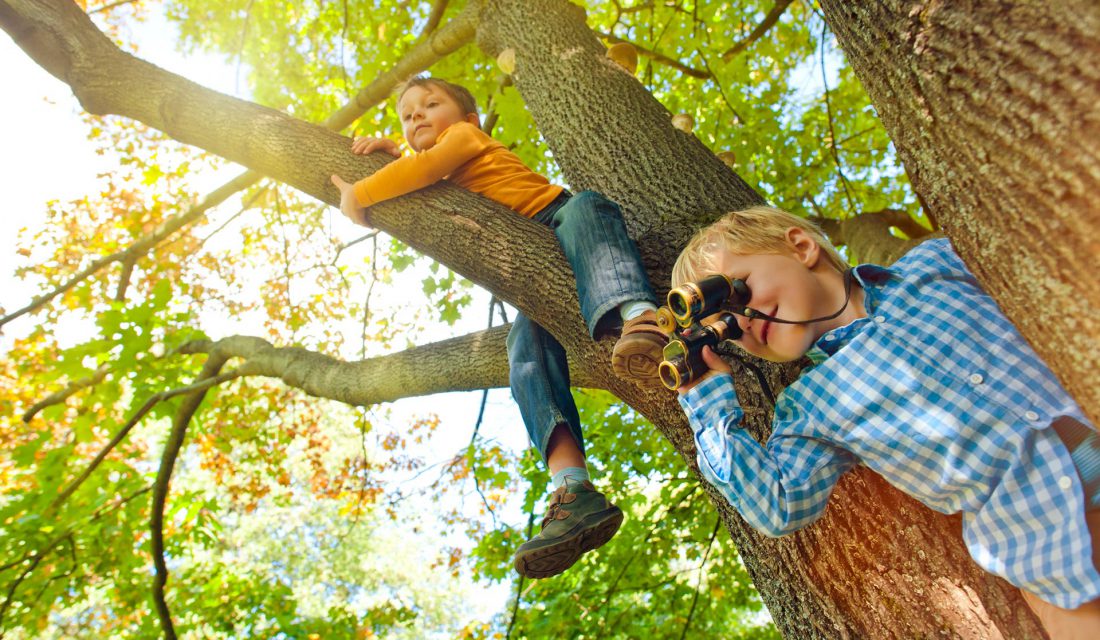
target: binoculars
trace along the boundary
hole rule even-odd
[[[657,324],[660,329],[670,335],[670,340],[663,350],[663,360],[657,368],[663,385],[672,391],[695,380],[709,370],[702,358],[702,349],[706,346],[714,347],[723,340],[741,338],[742,332],[729,308],[745,308],[751,297],[751,292],[743,280],[729,278],[721,274],[715,274],[694,282],[689,282],[671,290],[667,297],[667,305],[658,309]],[[705,326],[701,325],[701,320],[720,313],[717,319]]]

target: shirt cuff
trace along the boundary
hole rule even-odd
[[[719,373],[706,378],[683,394],[678,396],[678,400],[686,415],[697,422],[707,425],[708,413],[717,405],[730,409],[739,409],[736,404],[736,394],[731,374]]]

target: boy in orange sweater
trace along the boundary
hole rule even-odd
[[[479,129],[476,104],[468,89],[436,78],[413,78],[399,92],[398,109],[404,136],[414,154],[402,157],[394,140],[366,137],[355,139],[351,149],[360,155],[380,150],[400,158],[352,185],[334,174],[331,181],[341,190],[341,211],[356,223],[367,225],[365,207],[414,191],[443,179],[490,198],[553,229],[575,274],[582,315],[593,338],[622,325],[621,335],[613,350],[612,365],[617,374],[646,387],[659,385],[656,370],[667,337],[656,327],[656,300],[635,245],[627,234],[618,206],[597,192],[587,191],[574,195],[527,168],[517,156]],[[583,437],[577,410],[571,395],[565,350],[553,336],[519,313],[508,336],[510,384],[529,435],[551,471],[555,487],[540,533],[519,547],[514,561],[517,572],[534,579],[557,575],[572,566],[582,554],[603,545],[615,534],[624,514],[592,486],[586,469]]]

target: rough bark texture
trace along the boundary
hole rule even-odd
[[[774,541],[756,534],[707,486],[779,628],[790,638],[1036,637],[1040,635],[1012,587],[983,573],[967,558],[955,521],[929,512],[864,470],[843,479],[823,520],[798,534]],[[478,38],[490,54],[507,45],[517,50],[516,82],[573,189],[597,188],[621,203],[656,284],[664,285],[675,254],[691,231],[729,209],[761,200],[695,138],[671,128],[668,113],[633,78],[608,61],[577,8],[560,0],[493,3],[484,10]],[[359,159],[349,153],[347,139],[264,108],[216,94],[116,50],[71,3],[4,0],[0,2],[0,23],[37,62],[70,84],[87,110],[136,118],[171,135],[249,166],[333,205],[338,200],[326,177],[334,171],[354,178],[381,166],[378,157]],[[562,340],[591,384],[605,387],[651,419],[696,474],[693,442],[686,421],[669,393],[643,393],[615,378],[608,368],[608,341],[592,343],[579,317],[572,276],[550,232],[488,201],[448,185],[439,185],[375,208],[374,223],[516,305]],[[751,376],[739,376],[738,385],[753,433],[763,438],[769,419],[767,404]],[[317,361],[298,374],[304,385],[333,364]],[[773,389],[791,380],[793,369],[769,368]]]
[[[1100,422],[1100,209],[1095,202],[1100,189],[1100,70],[1100,4],[1092,0],[1053,2],[946,2],[939,0],[860,2],[822,0],[825,15],[890,134],[915,189],[970,268],[1095,423]]]

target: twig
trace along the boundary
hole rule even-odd
[[[123,5],[135,3],[138,0],[120,0],[86,11],[89,16],[97,13],[104,12]]]
[[[625,39],[620,38],[609,33],[596,31],[596,35],[612,43],[620,43],[631,44],[637,51],[640,54],[650,58],[654,61],[676,69],[689,76],[702,79],[709,79],[714,77],[711,72],[697,69],[670,57]]]
[[[828,27],[827,23],[823,22],[821,38],[821,67],[824,96],[827,112],[830,135],[830,142],[829,147],[841,179],[848,207],[849,215],[855,215],[849,182],[843,170],[839,156],[838,147],[834,125],[834,119],[831,107],[830,92],[828,85],[825,61],[825,37]]]
[[[240,86],[239,88],[241,66],[243,62],[243,51],[247,37],[251,15],[251,10],[254,0],[249,0],[245,10],[245,15],[238,45],[237,56],[237,63],[235,71],[235,92],[240,94]]]
[[[728,61],[740,53],[763,36],[769,30],[774,26],[790,4],[792,4],[793,0],[779,0],[776,4],[755,29],[746,37],[734,45],[722,54],[722,60]]]
[[[211,208],[223,202],[234,194],[260,179],[260,174],[249,171],[236,177],[209,194],[199,203],[185,213],[165,221],[157,230],[139,240],[124,250],[99,258],[87,267],[50,291],[34,298],[29,304],[20,309],[0,318],[0,327],[21,316],[39,308],[59,295],[68,291],[84,280],[111,264],[138,257],[146,253],[162,240],[183,227],[199,219]]]
[[[103,380],[112,369],[105,364],[99,367],[91,376],[71,383],[64,388],[51,394],[33,405],[23,414],[22,419],[23,423],[29,423],[37,413],[50,406],[61,403],[79,391],[96,385]]]
[[[517,587],[516,598],[513,604],[510,621],[506,633],[505,640],[510,640],[511,633],[515,624],[520,603],[523,593],[523,585],[526,577],[521,574]],[[526,538],[530,539],[532,534],[535,515],[534,510],[529,514],[529,518],[526,533]]]
[[[697,52],[708,72],[711,73],[715,81],[714,83],[725,104],[742,125],[748,124],[746,120],[733,106],[717,78],[713,72],[702,49],[697,49]]]
[[[435,31],[439,24],[448,6],[448,0],[436,0],[433,4],[432,8],[426,23],[421,33],[421,37],[425,38]]]
[[[114,300],[116,302],[123,302],[136,264],[136,256],[131,256],[122,262],[123,268],[119,280]]]
[[[90,476],[106,457],[128,434],[137,423],[158,403],[180,395],[200,391],[204,391],[210,387],[235,378],[250,374],[246,364],[230,372],[183,387],[157,393],[150,397],[134,415],[115,435],[111,440],[97,455],[83,472],[49,504],[49,511],[55,510],[76,491],[83,482]]]
[[[478,415],[471,436],[467,449],[467,457],[473,464],[476,460],[473,455],[474,446],[477,438],[480,427],[482,425],[489,389],[483,389]],[[487,499],[480,486],[480,482],[477,476],[476,468],[472,468],[472,473],[474,480],[476,490],[493,519],[494,529],[497,525],[497,520],[495,512]],[[487,328],[492,328],[493,324],[493,312],[494,306],[498,301],[495,295],[490,298],[488,314],[488,324]]]
[[[679,640],[684,640],[687,633],[695,611],[698,600],[699,591],[702,581],[703,570],[708,560],[713,544],[721,525],[721,520],[719,517],[716,522],[705,553],[699,568],[699,577],[690,609]]]
[[[153,582],[153,598],[164,635],[169,640],[176,640],[176,635],[165,596],[165,589],[168,572],[164,555],[164,545],[163,528],[164,512],[172,471],[182,445],[191,419],[204,398],[206,389],[222,381],[236,372],[218,375],[228,358],[215,354],[207,360],[196,382],[190,386],[192,393],[180,406],[173,421],[173,426],[165,445],[153,490],[150,524],[152,539],[153,558],[156,571]]]

